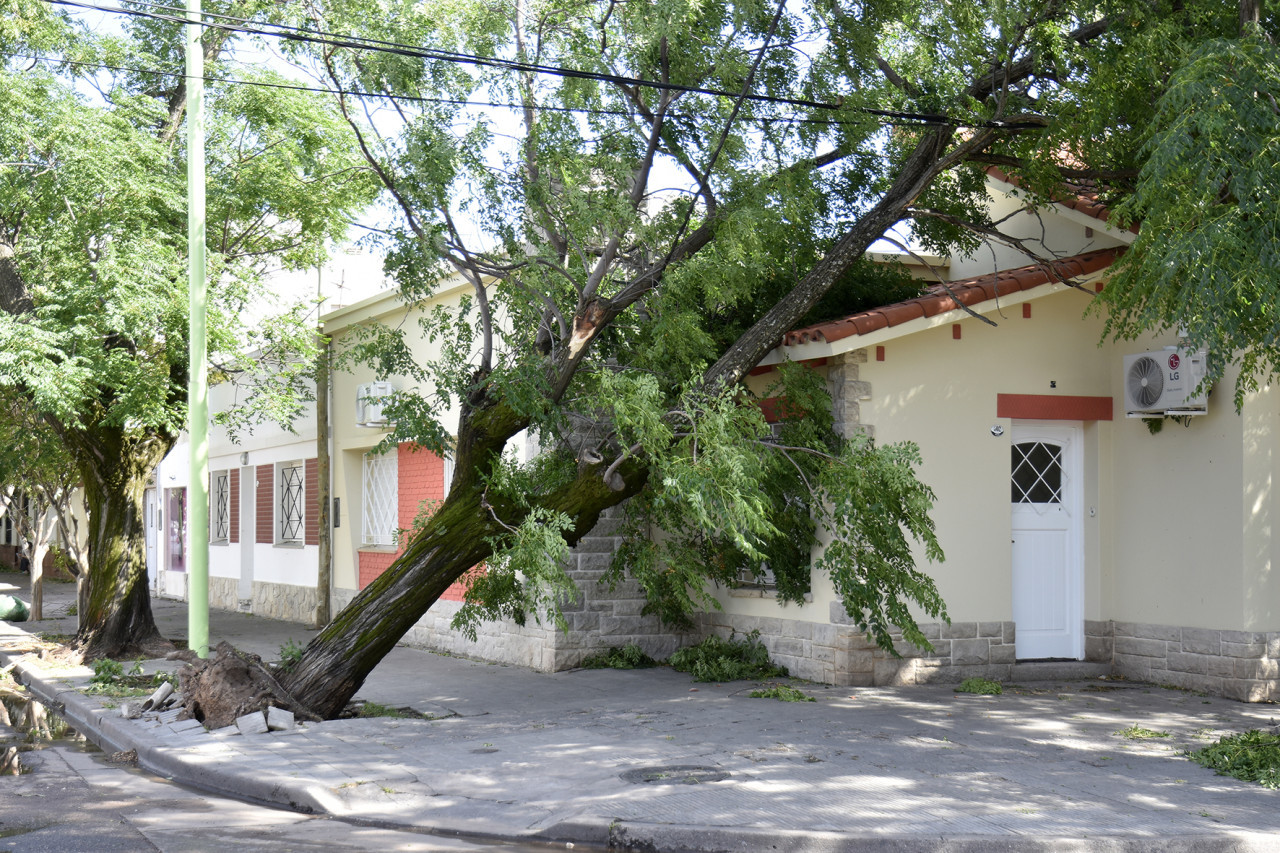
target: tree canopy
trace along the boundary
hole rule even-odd
[[[81,642],[98,653],[113,653],[156,638],[147,602],[141,519],[141,489],[186,422],[187,356],[185,149],[179,130],[186,103],[177,24],[149,19],[125,20],[119,33],[92,32],[49,4],[22,0],[0,28],[0,191],[0,383],[39,414],[65,445],[79,469],[90,507],[90,612],[82,622]],[[210,191],[208,205],[211,299],[210,349],[229,372],[252,365],[244,350],[256,344],[265,361],[279,344],[298,339],[284,323],[245,328],[239,317],[266,265],[314,266],[326,241],[344,237],[350,218],[374,198],[366,165],[355,158],[352,134],[324,97],[278,86],[286,81],[266,68],[235,67],[235,84],[228,82],[231,38],[215,30],[204,39],[209,66],[207,155]],[[231,3],[227,10],[252,15],[261,3]]]

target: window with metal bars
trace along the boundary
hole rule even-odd
[[[382,454],[365,453],[363,459],[362,494],[362,544],[370,546],[394,546],[398,520],[398,469],[396,452]]]
[[[1062,447],[1044,442],[1025,442],[1012,446],[1012,458],[1011,495],[1013,503],[1048,504],[1058,504],[1062,502]]]
[[[230,478],[229,471],[215,471],[212,476],[212,483],[210,509],[211,514],[210,544],[228,544],[230,532]]]
[[[278,542],[282,544],[302,544],[304,540],[304,514],[305,488],[304,467],[301,462],[290,462],[281,465],[278,470],[278,509],[277,514]]]

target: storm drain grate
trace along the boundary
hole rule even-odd
[[[621,773],[620,778],[626,782],[636,784],[697,784],[720,781],[730,778],[730,773],[714,767],[691,765],[671,765],[665,766],[636,768]]]

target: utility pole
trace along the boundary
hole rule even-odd
[[[317,322],[318,355],[315,376],[316,389],[317,465],[318,558],[317,597],[315,619],[315,627],[319,629],[327,625],[331,617],[332,552],[331,496],[330,417],[329,387],[330,381],[330,354],[329,343],[324,333],[323,323]],[[318,263],[317,280],[317,315],[323,310],[321,287],[322,268]]]
[[[184,28],[187,103],[189,304],[189,377],[188,416],[190,443],[190,520],[188,526],[191,544],[188,583],[188,645],[199,657],[207,659],[209,652],[208,558],[209,554],[209,483],[207,335],[204,111],[202,20],[201,0],[186,0],[187,24]]]

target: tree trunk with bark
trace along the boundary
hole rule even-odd
[[[362,685],[370,672],[454,582],[493,554],[489,539],[502,535],[506,524],[520,522],[522,509],[510,505],[489,507],[479,472],[496,459],[507,440],[528,425],[502,405],[478,405],[460,426],[457,447],[457,475],[445,500],[389,568],[365,588],[308,644],[300,660],[281,681],[291,698],[319,716],[330,719],[340,713]],[[571,546],[590,531],[603,511],[637,493],[644,483],[644,472],[633,465],[620,471],[625,487],[619,490],[608,487],[600,475],[602,464],[585,467],[576,480],[548,496],[540,505],[567,513],[576,523],[566,537]]]
[[[88,592],[73,645],[85,659],[163,654],[174,647],[160,635],[152,614],[146,564],[144,495],[149,477],[175,442],[172,436],[155,433],[132,437],[121,427],[89,426],[79,429],[63,429],[82,476],[89,513],[88,536]]]

